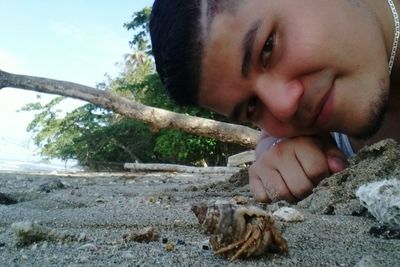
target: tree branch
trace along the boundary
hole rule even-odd
[[[65,96],[82,100],[96,104],[120,114],[124,115],[130,118],[148,123],[153,129],[157,130],[165,128],[175,128],[191,134],[214,138],[221,141],[234,143],[249,147],[255,147],[259,131],[244,126],[226,123],[173,112],[162,109],[146,106],[118,95],[110,91],[104,91],[80,84],[64,81],[24,75],[19,75],[6,72],[0,70],[0,89],[10,87],[52,94]]]

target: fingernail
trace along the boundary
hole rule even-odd
[[[329,157],[328,159],[328,163],[331,170],[333,173],[341,171],[349,166],[347,161],[342,159],[343,158],[335,157]]]

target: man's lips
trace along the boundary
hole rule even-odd
[[[334,96],[333,92],[334,90],[334,84],[333,84],[324,97],[323,97],[316,110],[316,117],[315,124],[320,128],[325,128],[327,123],[329,120],[331,116],[333,110]]]

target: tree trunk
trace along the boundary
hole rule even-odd
[[[212,174],[218,173],[223,174],[230,173],[234,174],[241,170],[239,167],[195,167],[182,165],[172,164],[151,164],[145,163],[147,164],[139,163],[125,163],[124,168],[132,171],[133,172],[170,172],[193,173],[200,173],[204,174],[209,173],[214,173]]]
[[[259,132],[248,127],[232,124],[186,115],[144,105],[128,99],[106,90],[105,91],[75,83],[31,76],[13,74],[6,72],[0,70],[0,89],[10,87],[52,94],[65,96],[82,100],[96,104],[120,114],[124,115],[130,118],[148,123],[152,129],[157,130],[165,128],[175,128],[191,134],[214,138],[221,141],[235,143],[247,147],[254,148],[256,144],[256,140]]]

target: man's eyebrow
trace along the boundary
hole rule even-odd
[[[247,78],[250,70],[250,66],[251,64],[253,47],[256,35],[257,32],[261,24],[261,20],[258,20],[252,24],[250,28],[245,35],[243,39],[242,46],[243,53],[241,71],[243,78]],[[243,109],[247,103],[247,99],[246,101],[236,104],[233,109],[228,118],[234,121],[238,121],[238,120]]]
[[[250,70],[250,63],[251,65],[253,47],[256,35],[257,32],[261,24],[261,20],[256,20],[258,21],[254,22],[243,38],[242,47],[243,51],[242,64],[241,70],[242,74],[243,77],[247,78]]]

